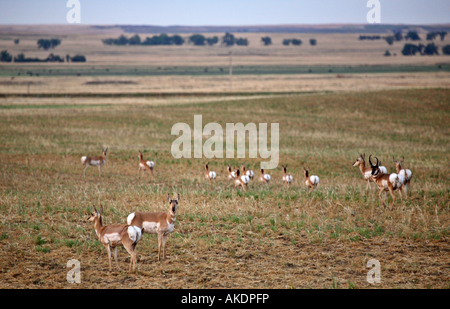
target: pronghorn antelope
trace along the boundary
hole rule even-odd
[[[81,161],[84,166],[83,174],[85,177],[85,172],[88,167],[91,166],[96,166],[98,167],[99,175],[100,178],[101,174],[101,167],[105,164],[108,148],[104,149],[102,155],[93,157],[89,156],[83,156],[81,157]]]
[[[228,180],[232,180],[236,179],[236,172],[234,171],[232,171],[232,169],[230,165],[227,165],[228,176]]]
[[[305,183],[305,184],[309,190],[310,187],[313,191],[316,188],[319,183],[319,177],[315,175],[313,175],[309,176],[309,172],[306,168],[302,168],[304,169]]]
[[[271,175],[270,174],[266,174],[264,173],[264,169],[260,169],[261,174],[259,180],[264,183],[268,184],[271,178]]]
[[[364,179],[367,183],[366,190],[367,192],[370,188],[370,182],[373,182],[372,174],[372,168],[370,167],[366,167],[365,164],[365,152],[364,154],[360,154],[360,155],[353,164],[354,167],[359,166],[359,168],[362,174]],[[383,166],[379,166],[382,171],[382,172],[387,174],[387,168]]]
[[[206,164],[205,165],[205,174],[204,172],[205,179],[209,180],[210,184],[212,184],[211,179],[215,179],[216,177],[216,172],[212,171],[209,171],[208,163]]]
[[[240,171],[238,168],[236,171],[235,187],[241,186],[243,190],[243,191],[247,191],[249,180],[250,182],[250,177],[246,175],[240,175]]]
[[[395,197],[393,191],[399,190],[400,197],[402,200],[402,184],[404,180],[402,176],[396,173],[388,174],[383,173],[379,167],[379,161],[377,157],[374,157],[377,161],[375,165],[371,162],[371,154],[369,157],[369,162],[371,166],[372,170],[371,174],[374,181],[377,185],[379,189],[379,197],[385,207],[387,206],[385,201],[388,190],[393,199],[392,204],[393,205],[395,201]],[[385,199],[383,200],[380,195],[385,191]]]
[[[148,212],[135,212],[130,214],[127,218],[127,223],[130,225],[136,226],[143,229],[143,232],[147,233],[156,234],[158,235],[158,261],[162,260],[161,259],[161,246],[163,258],[165,258],[165,249],[166,239],[167,235],[171,233],[174,229],[176,218],[176,213],[180,197],[179,193],[177,199],[171,199],[169,194],[168,196],[169,208],[169,212],[156,212],[152,213]]]
[[[247,170],[245,165],[242,165],[241,167],[243,171],[243,175],[245,175],[249,177],[249,179],[253,179],[254,178],[254,174],[253,170]]]
[[[404,158],[403,155],[401,160],[395,160],[394,156],[393,159],[393,160],[395,164],[397,174],[398,174],[404,178],[403,185],[405,189],[405,197],[407,197],[408,189],[412,177],[412,173],[411,170],[407,169],[402,169],[402,165],[404,161]]]
[[[287,165],[282,165],[283,169],[283,174],[284,172],[282,179],[283,183],[286,185],[288,185],[292,183],[293,181],[293,176],[291,174],[287,174]]]
[[[143,155],[141,151],[139,149],[139,167],[138,172],[139,174],[142,169],[145,174],[146,169],[150,171],[149,176],[150,174],[150,178],[153,174],[153,170],[155,166],[155,165],[154,161],[146,161],[143,159]]]
[[[109,264],[109,269],[111,272],[111,248],[114,248],[114,258],[119,269],[120,269],[117,258],[117,246],[122,244],[131,256],[129,270],[135,271],[137,259],[136,246],[142,237],[143,228],[131,225],[120,224],[103,226],[101,214],[103,209],[102,205],[98,211],[94,206],[94,211],[87,220],[94,223],[94,228],[99,239],[99,240],[106,249],[108,254]]]

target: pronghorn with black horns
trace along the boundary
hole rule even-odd
[[[100,178],[101,174],[101,167],[105,164],[107,155],[108,147],[105,149],[103,149],[102,155],[93,157],[89,156],[82,156],[81,159],[82,164],[84,165],[83,176],[85,176],[85,172],[88,167],[91,166],[96,166],[98,167],[99,175]]]
[[[368,166],[366,168],[365,163],[365,152],[364,154],[360,154],[360,155],[353,164],[354,167],[359,166],[359,168],[362,174],[365,181],[367,182],[366,191],[368,191],[370,187],[370,182],[373,182],[372,174],[372,168]],[[381,171],[386,174],[387,174],[387,170],[385,166],[380,166]]]
[[[287,174],[287,165],[282,165],[283,171],[283,175],[282,180],[285,186],[286,185],[290,185],[293,181],[293,176],[291,174]]]
[[[308,190],[310,188],[313,190],[318,186],[319,182],[319,177],[315,175],[309,175],[309,171],[304,167],[303,168],[304,170],[305,184]]]
[[[149,170],[150,179],[153,175],[153,170],[155,166],[155,165],[154,161],[147,161],[143,159],[143,155],[141,151],[139,149],[139,166],[138,173],[142,172],[141,171],[141,170],[145,173],[146,170]]]
[[[395,201],[394,191],[398,189],[401,200],[402,198],[402,185],[404,181],[403,176],[395,173],[389,174],[383,173],[379,166],[379,161],[377,157],[373,157],[378,161],[374,165],[371,160],[371,154],[369,157],[369,162],[371,166],[372,170],[371,174],[374,181],[377,185],[379,190],[379,197],[385,207],[387,206],[385,200],[388,191],[392,197],[392,206]],[[385,199],[383,200],[380,195],[385,191]]]
[[[127,223],[130,225],[136,226],[143,229],[143,233],[158,234],[158,261],[162,260],[161,259],[161,252],[164,259],[165,257],[165,247],[167,235],[173,232],[175,226],[177,209],[180,198],[180,194],[179,193],[177,199],[171,199],[170,195],[168,194],[169,209],[168,212],[135,212],[130,214],[127,218]]]
[[[94,223],[94,228],[99,239],[99,240],[106,249],[108,254],[109,264],[109,269],[111,272],[111,248],[114,248],[114,258],[119,269],[120,269],[117,258],[117,245],[118,247],[121,243],[131,256],[129,271],[136,270],[137,257],[136,246],[142,237],[142,228],[132,225],[119,224],[103,226],[101,215],[104,207],[102,205],[98,211],[94,206],[94,210],[87,220]]]
[[[404,178],[403,185],[403,186],[405,189],[405,197],[407,197],[408,190],[410,182],[412,178],[412,174],[411,170],[402,168],[402,165],[404,161],[404,158],[403,155],[401,160],[395,160],[394,156],[393,159],[393,160],[395,164],[397,174],[398,174]]]

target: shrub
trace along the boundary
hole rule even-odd
[[[12,61],[12,57],[11,54],[9,54],[7,50],[2,50],[0,53],[0,62],[10,62]]]
[[[448,55],[450,55],[450,45],[447,45],[443,47],[442,50],[443,54]]]
[[[311,46],[316,46],[317,44],[317,40],[315,39],[310,39],[309,41]]]
[[[86,57],[83,55],[77,55],[79,54],[75,55],[75,56],[70,58],[71,60],[71,62],[86,62]]]

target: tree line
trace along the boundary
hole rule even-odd
[[[78,54],[74,56],[71,56],[68,54],[64,57],[51,53],[48,57],[43,59],[35,57],[26,57],[24,53],[21,53],[14,57],[6,50],[2,50],[0,53],[0,62],[12,62],[19,63],[42,62],[86,62],[86,56]]]

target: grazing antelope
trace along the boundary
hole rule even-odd
[[[171,199],[168,193],[169,211],[167,212],[156,212],[152,213],[148,212],[135,212],[130,214],[127,218],[127,223],[130,225],[136,226],[143,229],[143,233],[158,234],[158,261],[162,260],[161,259],[161,246],[162,248],[162,255],[165,260],[165,249],[166,239],[167,235],[171,233],[174,229],[176,218],[176,213],[178,205],[180,198],[180,193],[177,199]]]
[[[236,171],[235,187],[237,187],[241,186],[243,189],[243,191],[247,191],[249,180],[250,182],[250,177],[246,175],[240,175],[240,171],[238,168]]]
[[[209,171],[208,164],[209,163],[205,164],[205,179],[209,180],[210,184],[212,184],[211,179],[215,179],[216,177],[216,172],[212,171]]]
[[[377,161],[375,165],[371,162],[371,154],[369,157],[369,162],[371,166],[372,170],[371,174],[374,181],[377,185],[379,189],[379,197],[385,207],[387,206],[385,201],[388,190],[391,195],[393,200],[391,205],[393,205],[395,201],[395,197],[393,192],[398,189],[399,191],[400,197],[402,200],[402,184],[404,181],[403,176],[395,173],[387,174],[383,173],[379,167],[379,161],[377,157],[374,157]],[[383,200],[380,195],[385,191],[385,199]]]
[[[283,174],[284,172],[282,179],[283,183],[286,185],[290,185],[293,181],[293,176],[291,174],[287,174],[287,165],[282,165],[283,169]]]
[[[245,175],[249,177],[249,179],[253,179],[254,178],[254,174],[253,170],[247,170],[245,166],[246,165],[242,165],[241,167],[243,171],[243,175]]]
[[[155,166],[155,165],[154,161],[146,161],[143,159],[143,155],[141,151],[139,149],[139,167],[138,172],[139,174],[142,169],[145,174],[146,169],[150,171],[150,176],[151,178],[153,174],[153,170]]]
[[[228,176],[228,180],[232,180],[236,179],[236,172],[234,171],[232,171],[232,169],[230,165],[227,165]]]
[[[88,167],[91,166],[96,166],[98,167],[99,175],[100,178],[101,174],[101,167],[105,164],[108,148],[104,149],[102,155],[93,157],[89,156],[83,156],[81,157],[81,161],[84,166],[83,174],[85,177],[85,172]]]
[[[271,180],[271,176],[270,174],[266,174],[264,173],[264,169],[260,169],[261,174],[259,180],[264,183],[269,184],[270,178]]]
[[[309,172],[306,168],[302,168],[304,169],[305,183],[305,184],[309,190],[310,187],[313,191],[316,188],[319,183],[319,177],[315,175],[313,175],[309,176]]]
[[[94,228],[99,239],[99,240],[106,249],[108,254],[109,264],[109,269],[111,272],[111,248],[114,248],[114,258],[119,269],[120,269],[117,258],[117,246],[122,244],[131,256],[129,271],[134,270],[135,272],[137,259],[136,246],[142,237],[143,228],[131,225],[120,224],[103,226],[101,214],[103,209],[102,205],[98,211],[94,206],[94,211],[87,220],[94,223]]]
[[[401,175],[404,179],[403,185],[405,189],[405,197],[407,197],[408,188],[412,177],[412,173],[411,170],[407,169],[402,169],[402,165],[404,161],[404,158],[403,155],[401,160],[395,160],[394,156],[393,159],[393,160],[395,164],[397,174]]]

